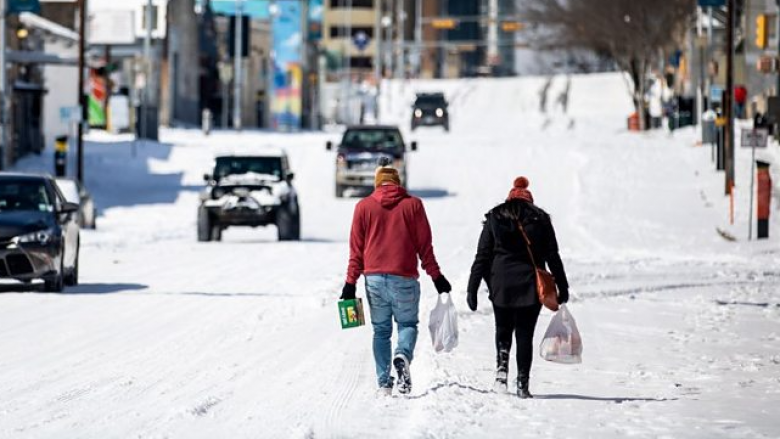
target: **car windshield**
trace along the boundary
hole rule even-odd
[[[252,173],[257,174],[270,175],[280,179],[282,178],[282,166],[280,157],[217,157],[214,175],[216,179],[220,179],[230,175],[236,175]]]
[[[417,97],[415,104],[415,106],[428,107],[440,107],[447,106],[443,95],[422,95]]]
[[[403,143],[401,135],[397,130],[391,129],[379,129],[375,130],[367,129],[349,130],[345,133],[342,143],[342,147],[351,149],[384,150],[392,150],[403,149]]]
[[[54,210],[52,201],[44,184],[38,181],[26,181],[0,180],[0,212],[21,211],[28,211],[51,212]]]

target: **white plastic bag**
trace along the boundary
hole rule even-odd
[[[540,346],[540,354],[542,358],[548,361],[566,364],[574,364],[581,363],[582,359],[582,340],[573,317],[565,305],[562,304],[551,320]]]
[[[458,345],[457,311],[456,310],[449,293],[439,294],[436,305],[430,314],[429,328],[431,335],[433,345],[435,352],[449,352]]]

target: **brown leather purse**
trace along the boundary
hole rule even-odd
[[[537,266],[531,248],[531,242],[526,233],[521,223],[518,221],[518,227],[526,243],[527,249],[532,263],[535,269],[536,279],[536,287],[539,300],[544,306],[552,311],[557,311],[559,308],[557,297],[557,288],[554,277],[551,273]]]

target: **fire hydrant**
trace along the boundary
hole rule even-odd
[[[769,237],[769,223],[771,199],[772,181],[769,169],[771,164],[761,161],[756,161],[757,169],[757,238],[764,239]]]

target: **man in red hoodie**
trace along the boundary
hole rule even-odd
[[[376,172],[375,191],[358,203],[355,209],[350,236],[350,255],[347,276],[341,299],[355,299],[356,283],[362,273],[364,276],[372,323],[374,329],[373,348],[380,393],[388,395],[392,393],[393,379],[390,375],[392,323],[394,317],[398,328],[398,342],[392,361],[397,373],[399,393],[406,394],[411,391],[411,378],[409,368],[416,343],[420,295],[418,264],[418,256],[423,268],[432,279],[439,294],[451,292],[451,285],[441,273],[433,251],[431,229],[421,200],[408,194],[401,185],[398,171],[390,167],[379,167]]]

